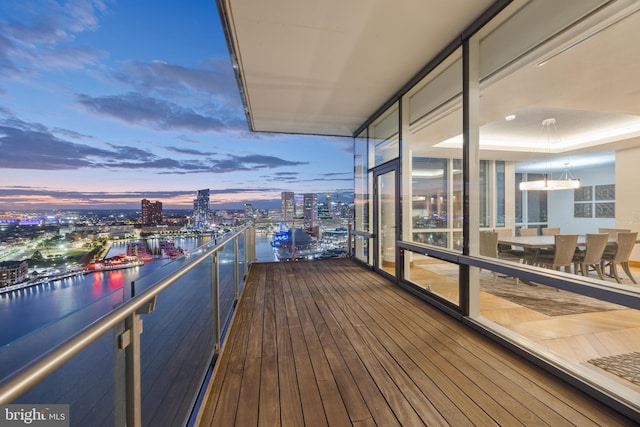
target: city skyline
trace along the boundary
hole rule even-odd
[[[0,209],[139,209],[141,199],[160,200],[166,208],[189,209],[198,188],[210,188],[212,205],[232,208],[248,202],[273,204],[284,190],[299,193],[351,193],[353,188],[352,140],[348,138],[250,133],[248,128],[214,1],[200,0],[183,4],[170,1],[16,1],[1,2],[0,8]]]

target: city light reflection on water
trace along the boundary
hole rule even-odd
[[[95,272],[81,276],[76,276],[15,291],[0,295],[0,327],[0,347],[88,305],[119,288],[123,288],[123,295],[130,295],[131,283],[165,266],[170,267],[171,259],[164,258],[155,260],[139,267],[122,270]],[[270,236],[258,235],[256,239],[257,260],[263,262],[276,260],[270,244]],[[208,242],[210,238],[184,238],[176,240],[176,246],[191,251]],[[126,243],[113,244],[107,257],[126,252]],[[173,264],[177,269],[182,263],[179,258]],[[96,318],[103,314],[102,309],[94,314]]]
[[[127,288],[131,282],[150,273],[172,262],[171,258],[162,258],[131,269],[100,272],[96,272],[80,276],[75,276],[22,289],[0,295],[0,330],[0,347],[10,343],[15,340],[88,305],[115,290],[121,288]],[[203,244],[202,239],[192,238],[176,239],[176,245],[188,250],[194,249]],[[126,252],[126,243],[112,245],[107,257]],[[96,318],[103,314],[101,308],[99,312],[94,313]],[[129,295],[129,289],[124,289],[124,294]],[[175,268],[182,264],[178,259]]]
[[[0,330],[0,347],[88,305],[119,288],[123,288],[123,295],[130,295],[130,287],[132,282],[168,265],[172,260],[167,258],[153,260],[141,266],[123,270],[96,272],[81,276],[76,276],[15,291],[0,295],[0,322],[3,326]],[[270,236],[258,235],[256,239],[257,260],[261,262],[276,261],[270,242]],[[211,239],[184,238],[176,240],[176,245],[191,252]],[[126,252],[126,243],[113,244],[107,257]],[[173,264],[177,268],[183,263],[178,259]],[[96,318],[104,313],[95,312]]]

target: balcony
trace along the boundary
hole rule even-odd
[[[28,347],[39,347],[39,358],[24,365],[24,345],[2,350],[1,358],[16,367],[0,384],[0,403],[41,404],[70,404],[71,425],[173,426],[178,425],[453,425],[468,424],[529,425],[632,425],[633,421],[400,288],[351,259],[250,264],[254,239],[251,228],[240,230],[219,243],[201,248],[181,269],[161,277],[152,277],[135,284],[137,292],[98,320],[59,344],[52,336]]]

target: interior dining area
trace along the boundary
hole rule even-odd
[[[355,138],[356,200],[356,229],[371,229],[376,239],[356,238],[356,256],[390,276],[398,277],[407,289],[423,296],[446,311],[462,314],[515,347],[603,391],[632,406],[640,407],[640,312],[637,308],[640,294],[640,213],[636,190],[640,177],[640,54],[634,42],[640,35],[640,5],[627,2],[533,2],[514,2],[473,35],[466,45],[451,49],[427,73],[375,119]]]

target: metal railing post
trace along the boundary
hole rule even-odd
[[[124,329],[118,336],[119,349],[124,349],[124,364],[125,418],[127,427],[140,427],[142,423],[141,386],[141,343],[140,336],[143,331],[143,324],[140,314],[150,314],[155,308],[157,297],[153,296],[147,303],[138,310],[132,313],[124,319]],[[116,401],[115,414],[115,421],[118,421],[119,412],[117,399]],[[115,374],[121,373],[116,364]],[[115,382],[117,391],[118,380],[116,378]],[[118,358],[116,353],[116,363]]]
[[[125,377],[126,423],[127,427],[138,427],[142,425],[141,390],[141,370],[140,347],[140,335],[142,332],[142,320],[138,313],[134,313],[125,319],[125,330],[121,337],[121,346],[123,346],[125,351]]]
[[[253,262],[257,260],[256,241],[256,230],[255,225],[248,230],[251,239],[250,240],[250,257],[249,262]],[[248,270],[248,262],[246,267],[245,274]]]
[[[220,309],[219,286],[219,250],[212,255],[213,256],[211,272],[211,293],[212,325],[214,354],[218,354],[220,350],[221,327],[220,324]]]
[[[239,244],[238,242],[239,236],[236,236],[233,241],[234,253],[234,266],[233,270],[234,272],[233,276],[234,280],[234,301],[237,301],[239,296],[239,284],[238,263],[240,262],[239,257]]]

